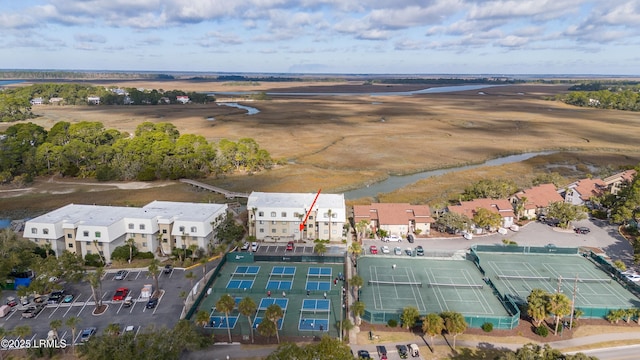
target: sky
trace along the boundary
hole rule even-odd
[[[24,69],[235,72],[359,74],[559,74],[640,75],[640,0],[280,0],[0,0],[0,69]]]

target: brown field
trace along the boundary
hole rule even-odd
[[[480,162],[503,155],[544,150],[565,150],[558,154],[521,163],[458,173],[423,181],[390,194],[379,196],[380,200],[428,203],[453,196],[468,183],[483,177],[501,177],[518,179],[525,186],[535,173],[549,171],[548,164],[567,165],[567,176],[582,177],[589,171],[569,171],[570,165],[588,163],[597,167],[627,165],[637,165],[640,161],[640,147],[637,139],[639,118],[638,113],[573,107],[543,98],[566,91],[567,85],[513,85],[464,92],[407,96],[372,96],[357,94],[352,96],[274,97],[270,100],[249,102],[245,104],[259,109],[260,113],[248,117],[243,110],[212,104],[205,105],[60,107],[38,106],[32,109],[38,116],[33,122],[48,128],[58,121],[102,121],[106,127],[131,132],[143,121],[172,123],[183,133],[201,134],[211,141],[250,137],[286,164],[252,176],[237,174],[207,181],[232,190],[245,191],[257,190],[264,191],[313,192],[320,188],[327,192],[343,191],[382,179],[391,174],[400,174]],[[417,86],[363,85],[357,82],[261,83],[257,85],[176,81],[172,82],[125,82],[121,86],[194,91],[317,91],[353,92],[358,90],[403,91],[421,88]],[[173,185],[171,193],[189,198],[193,192],[185,185]],[[0,208],[5,208],[5,201],[16,202],[19,196],[0,199]],[[155,196],[169,196],[166,189],[155,189]],[[115,196],[113,203],[121,202],[125,196]],[[90,196],[91,202],[103,202]],[[9,125],[1,124],[0,132]],[[68,194],[61,199],[71,199]]]

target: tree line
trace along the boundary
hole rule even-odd
[[[625,83],[607,84],[599,83],[581,84],[570,87],[570,93],[556,96],[556,99],[571,105],[604,109],[610,109],[630,111],[640,111],[640,85],[636,82]]]
[[[99,122],[82,122],[74,124],[67,122],[58,122],[48,131],[34,123],[19,123],[8,128],[0,136],[0,183],[25,183],[40,175],[59,175],[71,177],[94,178],[101,181],[120,180],[151,181],[161,179],[200,178],[213,174],[217,175],[240,170],[252,172],[270,168],[274,163],[269,153],[263,149],[252,138],[243,138],[236,142],[224,139],[217,143],[209,143],[203,136],[191,134],[180,134],[173,124],[144,122],[138,126],[134,134],[106,128]]]

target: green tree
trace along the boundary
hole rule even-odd
[[[257,311],[257,306],[254,300],[250,297],[244,297],[238,305],[238,309],[241,315],[248,317],[247,318],[250,330],[252,344],[254,342],[253,329],[251,318]]]
[[[403,309],[401,316],[401,320],[403,325],[404,326],[409,330],[414,327],[416,323],[420,316],[419,312],[417,308],[412,306],[408,306]]]
[[[120,325],[116,323],[111,323],[109,324],[108,324],[105,330],[105,333],[112,336],[119,336],[120,334]]]
[[[231,313],[235,307],[235,301],[232,296],[228,294],[223,294],[220,298],[216,303],[215,307],[217,311],[225,314],[229,339],[229,343],[233,342],[232,341],[230,330],[229,321],[229,313]]]
[[[92,294],[94,299],[95,305],[94,313],[95,312],[102,308],[102,278],[104,274],[104,267],[98,267],[95,271],[87,274],[87,277],[92,290]]]
[[[357,260],[357,259],[361,254],[363,249],[361,244],[357,242],[352,242],[349,248],[349,252],[354,255],[355,259]]]
[[[59,338],[58,334],[58,330],[61,328],[62,324],[62,320],[60,319],[55,319],[51,321],[50,322],[50,328],[56,340],[57,339]]]
[[[80,322],[80,318],[73,316],[66,319],[65,324],[67,326],[71,329],[72,335],[72,339],[71,343],[73,350],[74,356],[76,352],[75,347],[76,332]]]
[[[451,230],[452,231],[459,231],[466,230],[471,222],[471,221],[467,216],[453,212],[447,212],[442,215],[436,220],[435,224],[438,231],[443,232]]]
[[[325,254],[327,250],[327,248],[325,244],[321,242],[317,242],[314,247],[314,253],[315,251],[318,255],[322,255],[321,256]]]
[[[134,238],[130,238],[126,240],[126,244],[128,245],[129,249],[129,257],[128,261],[130,264],[133,258],[133,249],[135,246],[135,240]]]
[[[153,258],[150,263],[148,267],[148,272],[152,275],[154,282],[154,287],[155,291],[159,291],[159,282],[160,266],[160,262],[157,258]]]
[[[200,326],[205,326],[209,323],[210,319],[210,313],[205,310],[201,310],[196,313],[195,319],[195,323]]]
[[[527,298],[527,315],[531,317],[535,326],[537,327],[541,325],[547,315],[547,300],[549,296],[549,293],[542,289],[534,288],[530,293]]]
[[[497,213],[485,208],[477,208],[474,212],[473,218],[473,222],[479,227],[483,229],[499,228],[502,224],[502,216],[498,213]]]
[[[194,284],[194,280],[195,280],[197,276],[191,271],[189,271],[186,275],[185,273],[185,278],[189,280],[191,285],[191,290],[189,291],[193,291]]]
[[[357,275],[353,275],[349,281],[349,284],[355,289],[356,293],[357,294],[362,286],[364,285],[364,281],[362,277],[360,275],[356,274]]]
[[[559,324],[564,316],[571,314],[571,301],[565,294],[559,293],[555,293],[548,296],[547,307],[547,311],[554,315],[555,325],[554,335],[557,335],[558,329]]]
[[[445,329],[445,325],[443,317],[437,314],[433,313],[428,313],[425,317],[423,321],[422,328],[423,332],[429,336],[431,340],[431,346],[435,350],[434,341],[435,336],[441,335],[444,329]]]
[[[264,319],[258,324],[257,329],[258,333],[262,335],[270,338],[272,336],[277,334],[277,327],[275,323],[266,319]]]
[[[293,359],[302,360],[329,359],[352,359],[353,357],[350,347],[337,339],[324,335],[319,342],[299,346],[293,343],[286,342],[279,345],[280,346],[265,359],[269,360]]]
[[[270,304],[267,308],[265,312],[265,319],[272,322],[274,324],[275,328],[275,333],[277,340],[278,343],[280,343],[278,327],[278,321],[283,318],[283,313],[282,309],[279,305],[275,304]]]
[[[547,216],[551,218],[556,218],[559,222],[559,227],[567,229],[572,221],[577,221],[582,220],[587,218],[587,215],[585,211],[583,206],[572,205],[572,204],[561,201],[550,204],[548,208]]]
[[[365,312],[365,308],[366,306],[364,302],[360,301],[357,301],[352,304],[351,309],[356,319],[356,325],[360,326],[361,322],[361,317]]]
[[[369,228],[369,220],[364,219],[357,222],[355,226],[356,226],[357,234],[358,241],[361,243],[363,238],[366,237],[367,233],[367,229]]]
[[[467,324],[464,318],[461,313],[455,312],[451,312],[447,311],[449,312],[444,312],[440,315],[443,317],[445,326],[447,333],[453,336],[453,345],[452,347],[455,352],[456,340],[457,336],[464,332],[467,328]]]
[[[517,191],[517,187],[514,181],[501,179],[482,179],[466,188],[461,196],[462,200],[472,200],[480,198],[485,198],[496,199],[505,198],[511,195]]]

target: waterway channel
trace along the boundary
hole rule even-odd
[[[496,166],[523,161],[537,156],[553,154],[556,151],[545,151],[543,152],[533,152],[507,156],[488,160],[480,164],[468,165],[457,167],[427,171],[409,175],[397,176],[392,176],[382,181],[364,186],[364,187],[345,192],[344,195],[346,200],[368,197],[375,197],[380,193],[388,193],[404,187],[420,180],[449,173],[473,169],[486,166]]]

